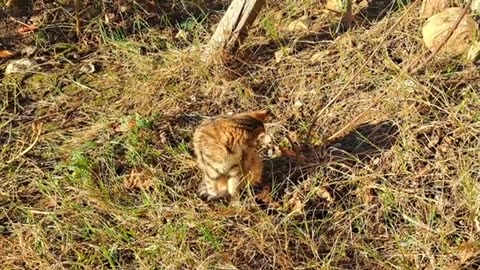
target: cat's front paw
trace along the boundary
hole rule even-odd
[[[207,201],[211,201],[214,200],[220,196],[217,193],[209,192],[205,184],[202,184],[199,188],[197,193],[199,197],[203,200]]]

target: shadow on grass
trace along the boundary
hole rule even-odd
[[[328,167],[328,172],[324,173],[328,179],[335,179],[335,183],[328,183],[325,187],[328,192],[332,195],[334,201],[345,201],[345,197],[357,188],[355,185],[349,184],[345,181],[338,181],[347,179],[351,170],[381,156],[384,152],[389,150],[396,142],[399,131],[398,127],[391,121],[386,121],[375,124],[362,124],[346,135],[320,146],[311,148],[307,147],[303,147],[300,154],[306,157],[301,161],[286,157],[281,157],[275,158],[265,163],[264,177],[266,185],[271,185],[273,192],[272,196],[274,201],[278,201],[282,200],[285,194],[294,187],[298,187],[312,175],[320,170],[325,171]],[[308,212],[316,218],[323,218],[328,212],[325,202],[319,201],[312,201],[306,207]]]

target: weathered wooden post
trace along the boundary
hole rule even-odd
[[[225,52],[229,52],[237,44],[241,43],[247,36],[248,30],[258,15],[261,9],[265,5],[265,0],[233,0],[217,27],[207,46],[203,56],[203,60],[208,63],[216,57],[221,55]]]

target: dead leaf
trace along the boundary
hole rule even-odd
[[[287,205],[291,208],[291,213],[294,214],[302,214],[304,210],[304,205],[302,201],[300,200],[295,196],[294,196],[288,201]]]
[[[323,199],[329,203],[333,202],[333,198],[329,191],[323,187],[318,187],[315,193],[319,198]]]
[[[20,53],[21,53],[27,56],[28,57],[29,57],[35,54],[38,50],[39,49],[35,46],[26,46],[22,48],[21,47]]]
[[[58,202],[56,197],[49,197],[44,200],[44,205],[45,203],[46,208],[51,209],[53,209],[57,207],[58,206]]]
[[[141,170],[134,168],[130,173],[129,177],[127,178],[126,179],[123,185],[125,189],[130,190],[138,189],[143,190],[147,190],[153,187],[154,182],[153,181],[151,175],[145,170]]]
[[[32,33],[39,28],[37,27],[39,26],[33,25],[25,25],[21,27],[20,27],[17,32],[20,34],[28,34]]]
[[[289,98],[287,97],[281,96],[279,97],[278,98],[279,102],[284,103],[289,101]]]
[[[264,133],[260,135],[258,139],[259,139],[259,140],[263,146],[269,146],[272,141],[272,140],[271,136],[265,133]]]
[[[336,15],[340,15],[342,11],[346,9],[345,3],[340,0],[327,0],[325,5],[325,9],[330,13],[335,13]]]
[[[121,5],[120,8],[119,8],[122,13],[125,13],[131,10],[131,7],[128,5]]]
[[[106,24],[109,24],[116,21],[116,17],[114,13],[105,13],[104,18]]]
[[[279,50],[274,53],[274,54],[276,62],[277,63],[278,63],[282,60],[284,53],[282,50]]]
[[[129,130],[130,130],[136,127],[137,125],[137,124],[136,120],[132,118],[132,119],[129,120],[127,125],[128,129]]]
[[[0,50],[0,58],[5,58],[10,57],[14,55],[15,55],[15,53],[9,50]]]
[[[300,100],[296,100],[298,101],[295,101],[294,106],[299,108],[303,106],[304,105]]]
[[[281,48],[281,49],[275,52],[274,54],[276,63],[280,63],[285,57],[290,55],[293,51],[293,49],[291,48]]]
[[[327,56],[328,56],[329,52],[323,51],[316,53],[310,57],[310,61],[314,63],[316,62],[320,62],[321,60]]]
[[[255,196],[258,200],[265,204],[270,204],[272,201],[272,197],[270,191],[270,186],[265,186],[260,193]]]
[[[43,23],[43,22],[46,18],[46,13],[40,13],[42,14],[35,15],[31,17],[30,16],[30,20],[34,25],[38,25]]]
[[[297,157],[297,153],[290,149],[285,147],[280,147],[280,150],[282,154],[282,156],[293,158],[296,158]]]
[[[118,133],[122,133],[127,132],[131,130],[137,126],[137,123],[135,119],[133,118],[131,118],[126,121],[122,121],[121,123],[112,123],[111,126],[114,132]]]
[[[374,201],[376,197],[375,198],[375,193],[373,189],[369,187],[365,187],[358,190],[358,194],[363,203],[367,205],[371,205]]]
[[[472,258],[476,257],[480,255],[480,246],[477,244],[469,242],[461,244],[457,249],[458,255],[460,259],[460,263],[463,264],[467,262]]]
[[[292,22],[288,25],[287,30],[293,32],[298,32],[307,31],[309,27],[310,21],[308,18],[309,17],[303,17],[299,19]]]

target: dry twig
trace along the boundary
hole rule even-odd
[[[75,28],[78,41],[79,39],[80,41],[81,31],[80,18],[79,11],[80,13],[80,9],[79,5],[78,0],[74,0],[75,18]]]
[[[37,125],[36,126],[33,122],[32,124],[32,128],[35,133],[36,130],[36,135],[34,140],[28,147],[12,158],[8,161],[7,162],[8,165],[20,157],[24,155],[32,149],[36,144],[37,143],[41,133],[43,124],[41,123],[40,123]]]

